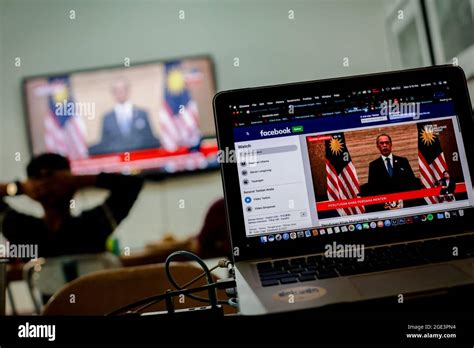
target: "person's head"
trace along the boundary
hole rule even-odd
[[[70,171],[70,164],[67,158],[66,158],[61,155],[53,153],[45,153],[32,158],[27,167],[27,175],[29,179],[44,179],[50,177],[54,172],[59,171],[63,171],[65,170]]]
[[[449,179],[450,177],[450,175],[448,171],[444,171],[443,173],[443,177],[446,179]]]
[[[54,175],[60,172],[64,172],[65,171],[70,173],[70,164],[68,159],[58,154],[50,153],[45,153],[32,158],[26,168],[28,179],[33,180],[38,186],[43,185],[54,185]],[[47,187],[42,187],[38,189],[38,200],[43,206],[52,207],[61,207],[66,204],[68,205],[74,194],[74,192],[64,191],[60,196],[50,193]],[[47,181],[51,179],[51,183]]]
[[[377,137],[376,142],[376,144],[379,151],[383,156],[388,156],[391,154],[392,150],[392,140],[390,136],[386,134],[381,134]]]
[[[113,84],[112,85],[112,93],[117,103],[121,103],[120,104],[124,103],[128,100],[129,96],[129,89],[130,91],[129,82],[124,78],[118,78],[120,79],[115,80]]]

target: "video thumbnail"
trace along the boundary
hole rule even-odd
[[[440,120],[325,134],[311,135],[306,137],[317,210],[320,219],[338,216],[355,215],[372,212],[408,208],[467,200],[465,180],[452,119]]]

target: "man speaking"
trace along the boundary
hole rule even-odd
[[[407,158],[397,156],[392,153],[392,140],[390,136],[386,134],[380,134],[376,140],[376,145],[381,155],[380,157],[369,164],[368,189],[370,195],[377,195],[391,193],[395,193],[413,190],[421,188],[420,182],[415,176]],[[383,209],[394,209],[403,208],[404,204],[402,200],[384,203]],[[374,210],[380,210],[380,205],[373,206]]]
[[[112,84],[112,93],[116,103],[113,109],[103,117],[102,134],[100,143],[89,148],[89,154],[93,155],[107,153],[115,153],[160,147],[160,142],[154,135],[149,120],[148,113],[144,110],[133,105],[129,100],[130,88],[128,81],[123,78],[119,78]]]

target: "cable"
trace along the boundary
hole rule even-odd
[[[233,274],[233,265],[231,261],[225,259],[219,260],[217,265],[209,269],[202,259],[190,252],[186,251],[178,251],[169,255],[165,263],[165,268],[168,279],[177,290],[175,291],[168,290],[165,294],[156,295],[136,302],[118,309],[106,315],[115,315],[128,309],[136,308],[133,312],[129,312],[126,314],[135,314],[139,315],[145,309],[165,299],[170,300],[175,294],[183,294],[198,301],[209,302],[211,306],[215,308],[218,304],[223,304],[235,307],[237,306],[236,299],[231,298],[227,301],[217,299],[216,288],[228,288],[224,285],[232,281],[235,285],[235,280],[225,280],[214,283],[210,272],[220,267],[223,268],[228,268],[230,274]],[[204,272],[187,283],[183,286],[178,285],[171,273],[170,266],[172,259],[179,256],[185,256],[199,263],[199,265],[203,268]],[[207,276],[208,284],[202,287],[187,289],[186,288],[205,276]],[[192,292],[202,291],[205,290],[209,290],[209,298],[205,298],[195,295],[189,294]],[[174,312],[172,301],[167,303],[168,312]]]
[[[177,290],[183,290],[203,277],[208,275],[208,285],[210,272],[220,267],[229,269],[229,266],[234,267],[231,261],[224,259],[218,261],[218,264],[210,269],[207,269],[207,265],[196,255],[187,251],[180,251],[170,254],[168,257],[165,264],[166,273],[169,280],[172,284]],[[203,263],[206,266],[202,268],[206,271],[182,286],[178,285],[171,273],[170,264],[173,258],[179,256],[183,256],[185,255],[197,261],[202,267]],[[135,309],[134,313],[139,313],[153,305],[162,300],[161,298],[159,301],[153,301]],[[210,302],[210,298],[206,298],[195,295],[188,294],[187,296],[196,300],[207,303]],[[217,304],[235,306],[234,304],[229,302],[231,300],[218,300],[216,295]],[[167,304],[167,308],[172,308],[172,303]]]
[[[186,288],[200,279],[206,275],[206,273],[205,272],[200,275],[196,277],[195,278],[184,285],[183,284],[182,288]],[[216,269],[219,268],[219,265],[217,265],[208,270],[211,272]]]
[[[178,251],[169,255],[166,261],[166,270],[167,276],[171,284],[178,290],[184,289],[199,279],[207,275],[206,268],[207,270],[207,265],[196,255],[190,252],[186,251]],[[169,268],[169,264],[175,256],[187,256],[198,262],[205,271],[206,272],[202,274],[186,284],[182,286],[178,285],[173,277]],[[228,260],[223,259],[218,261],[218,264],[212,268],[209,272],[217,268],[228,268],[229,265],[232,265],[232,262]],[[210,299],[206,298],[196,295],[188,294],[187,296],[195,300],[203,302],[210,302]],[[217,303],[227,305],[229,304],[227,300],[217,300]],[[208,284],[209,282],[209,275],[208,277]],[[203,264],[206,267],[202,267]]]
[[[112,316],[117,315],[125,311],[130,310],[138,306],[143,305],[147,305],[151,303],[158,303],[164,299],[169,296],[173,296],[182,294],[187,295],[193,292],[197,292],[212,289],[224,289],[228,287],[235,287],[235,280],[233,279],[223,280],[223,281],[205,285],[200,287],[195,288],[172,291],[167,292],[163,294],[152,296],[124,306],[113,311],[105,315],[108,316]],[[138,310],[133,311],[135,312],[128,312],[123,314],[132,314],[139,315]]]
[[[184,256],[197,262],[205,272],[207,278],[208,284],[212,284],[213,282],[212,276],[209,269],[202,259],[193,253],[186,251],[176,251],[168,256],[165,262],[165,268],[167,276],[172,285],[178,290],[183,290],[183,288],[177,284],[172,275],[170,269],[170,264],[173,259],[179,256]],[[208,301],[212,307],[216,307],[218,305],[217,296],[215,289],[209,289],[209,297]],[[202,298],[197,295],[197,299],[194,295],[188,295],[189,297],[197,300]]]
[[[188,287],[190,285],[194,283],[206,275],[206,272],[205,272],[200,275],[196,277],[192,280],[185,284],[182,288],[184,289]],[[154,302],[148,303],[136,309],[135,310],[134,312],[138,313],[153,305],[157,303],[157,301],[152,301]],[[210,269],[209,271],[211,272],[219,267],[219,264]],[[202,301],[205,302],[209,302],[209,299],[202,298]],[[218,299],[218,303],[221,304],[223,304],[220,302],[226,302],[224,301],[219,301]],[[226,304],[228,304],[227,301]],[[194,296],[197,297],[199,296]]]
[[[235,298],[230,298],[228,302],[229,305],[233,307],[238,308],[238,298],[237,298],[233,297]]]
[[[228,260],[219,260],[217,265],[208,270],[211,272],[218,268],[228,268],[228,264],[233,264]],[[183,289],[194,283],[206,275],[206,273],[202,273],[202,274],[198,276],[189,282],[182,286]],[[207,302],[209,301],[207,300],[206,300]]]

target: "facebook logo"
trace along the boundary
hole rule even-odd
[[[284,128],[286,129],[278,129],[274,128],[273,130],[267,131],[261,130],[260,132],[260,136],[264,137],[265,136],[281,135],[286,134],[291,134],[291,129],[288,127]]]

